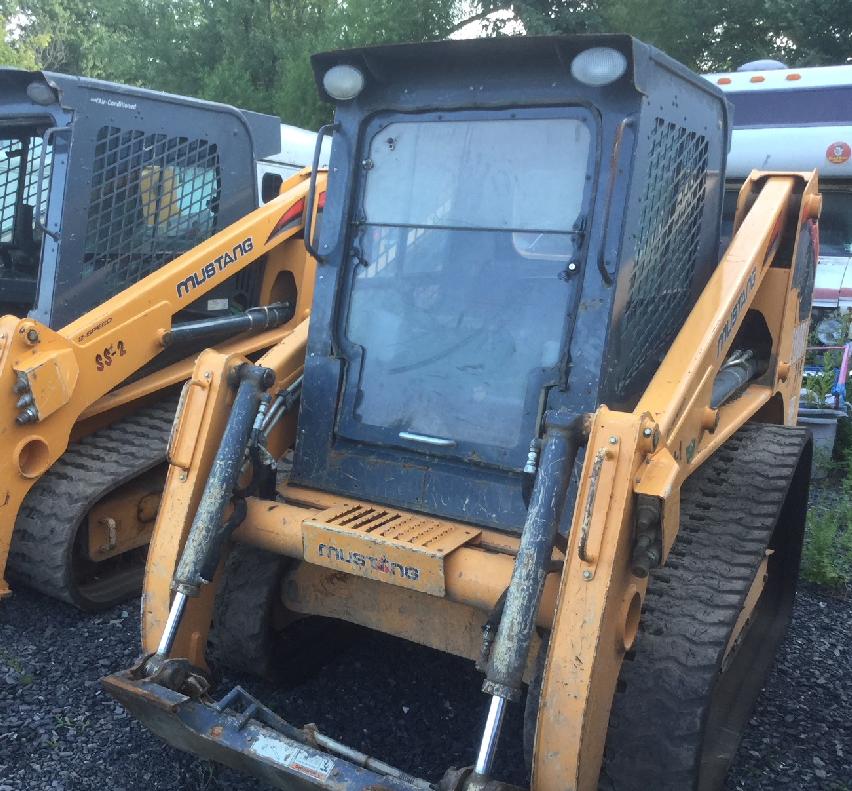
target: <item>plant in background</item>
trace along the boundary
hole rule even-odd
[[[843,450],[842,461],[836,465],[836,471],[842,476],[837,489],[818,491],[808,511],[802,561],[802,574],[808,580],[837,590],[852,587],[852,448],[847,444]]]
[[[807,521],[806,535],[802,561],[802,574],[809,581],[836,589],[842,589],[852,582],[852,535],[848,529],[843,529],[838,511],[842,512],[847,525],[850,514],[849,502],[845,502],[841,509],[813,506],[809,509]]]
[[[841,355],[839,351],[833,350],[825,352],[822,356],[822,370],[817,373],[808,373],[803,380],[803,385],[805,392],[802,400],[805,405],[812,407],[825,407],[827,404],[826,400],[832,393],[837,376],[838,366],[840,365]]]
[[[852,339],[849,334],[852,327],[852,310],[844,310],[836,309],[829,312],[822,312],[818,315],[812,315],[809,331],[808,345],[813,350],[809,355],[815,352],[819,354],[819,348],[829,346],[840,346]]]

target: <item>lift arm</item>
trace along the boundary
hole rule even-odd
[[[6,393],[0,400],[0,479],[0,598],[10,591],[2,577],[17,513],[27,492],[65,450],[75,422],[87,408],[157,356],[173,336],[173,316],[304,229],[309,180],[305,172],[289,180],[278,197],[56,332],[30,318],[0,317],[0,393]],[[325,173],[318,176],[320,201],[325,187]],[[294,315],[290,325],[305,319],[307,315]]]
[[[633,413],[615,412],[602,406],[594,414],[554,619],[542,688],[533,763],[533,788],[596,789],[611,705],[623,657],[636,637],[649,569],[663,562],[678,533],[680,484],[722,443],[763,408],[775,423],[795,424],[809,321],[810,295],[802,268],[816,263],[807,256],[808,227],[818,216],[821,204],[815,174],[777,174],[753,172],[743,187],[738,205],[737,230],[728,249]],[[723,404],[713,404],[714,383],[734,351],[762,340],[772,345],[764,368]],[[745,317],[753,311],[762,315],[769,337],[758,337],[743,330]]]

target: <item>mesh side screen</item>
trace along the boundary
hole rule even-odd
[[[49,185],[52,163],[52,145],[45,152],[40,203],[37,207],[39,183],[39,167],[43,142],[40,137],[24,138],[0,139],[0,242],[9,243],[13,241],[15,222],[19,204],[19,190],[23,185],[23,203],[33,208],[34,219],[45,220],[49,190]],[[23,156],[26,156],[23,181],[21,185],[21,165]],[[34,227],[28,230],[35,231]]]
[[[635,264],[630,278],[628,302],[624,312],[620,334],[624,345],[622,369],[616,389],[621,396],[629,393],[636,377],[652,362],[659,363],[679,329],[689,306],[693,278],[700,241],[708,154],[708,140],[699,134],[658,118],[653,129]]]
[[[201,139],[195,140],[105,126],[98,131],[93,168],[82,275],[84,279],[103,269],[106,274],[106,291],[112,295],[144,277],[216,232],[220,191],[219,157],[216,145]]]
[[[11,241],[14,227],[14,218],[17,204],[21,155],[21,141],[16,139],[0,140],[0,241],[5,242]]]

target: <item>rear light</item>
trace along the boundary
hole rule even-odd
[[[286,230],[292,225],[300,221],[305,209],[305,199],[300,199],[290,207],[278,220],[267,238],[267,243],[274,237]]]
[[[267,238],[267,243],[273,238],[279,234],[289,229],[300,221],[305,211],[306,199],[300,199],[289,208],[278,220]],[[323,211],[326,201],[326,192],[324,191],[317,196],[317,211]]]

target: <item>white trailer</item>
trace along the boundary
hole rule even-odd
[[[711,74],[705,76],[725,92],[734,107],[732,140],[726,178],[733,192],[752,169],[808,171],[817,168],[824,200],[820,223],[820,245],[813,304],[818,313],[852,310],[852,65],[790,69],[771,60],[746,65],[736,72]]]
[[[312,165],[316,141],[316,133],[305,129],[281,123],[281,143],[280,152],[257,161],[258,194],[263,204],[278,195],[278,189],[283,181],[304,168]],[[327,167],[330,152],[331,138],[323,140],[319,167]]]

